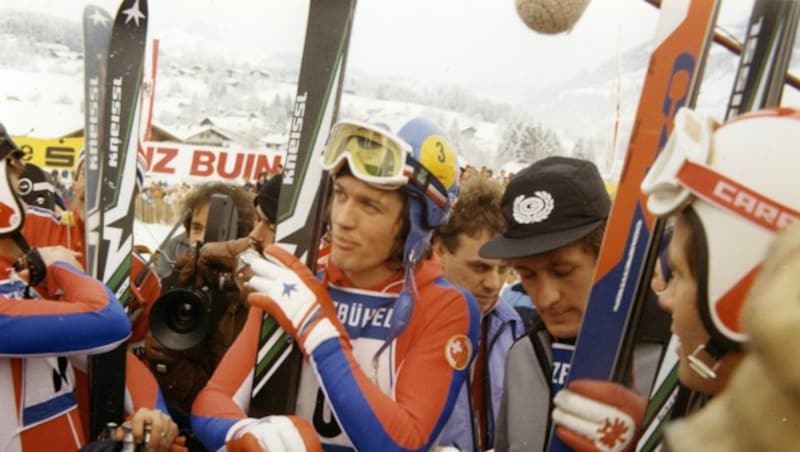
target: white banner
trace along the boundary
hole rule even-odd
[[[144,155],[147,165],[147,178],[152,181],[187,182],[223,181],[237,183],[248,181],[255,181],[262,172],[273,173],[279,171],[283,158],[283,153],[276,150],[249,150],[224,148],[191,144],[179,144],[159,142],[144,142]]]

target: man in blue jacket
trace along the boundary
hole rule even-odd
[[[502,394],[506,356],[516,338],[524,335],[524,326],[517,312],[508,304],[500,302],[500,292],[511,270],[510,261],[480,257],[478,251],[483,244],[503,231],[505,222],[500,205],[503,187],[491,179],[481,176],[469,179],[462,187],[460,194],[447,221],[435,231],[433,250],[440,260],[446,278],[455,284],[469,290],[478,303],[481,311],[481,339],[470,386],[465,385],[462,389],[450,419],[444,428],[440,440],[440,445],[453,447],[463,450],[484,450],[492,447],[494,439],[494,426]]]

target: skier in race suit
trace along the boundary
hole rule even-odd
[[[427,257],[431,230],[443,222],[458,191],[457,158],[444,134],[429,121],[415,117],[394,134],[382,127],[347,120],[334,125],[323,158],[323,166],[332,176],[333,189],[330,204],[330,255],[316,278],[302,263],[278,246],[268,246],[262,254],[251,252],[240,258],[245,267],[251,309],[245,327],[193,405],[193,429],[209,449],[248,450],[318,450],[321,442],[328,450],[423,450],[434,445],[461,389],[477,350],[480,314],[473,296],[444,279],[440,265]],[[248,417],[262,310],[268,312],[295,341],[305,357],[300,377],[295,416]],[[276,382],[267,382],[264,391],[286,390]]]
[[[82,396],[88,393],[84,377],[87,355],[111,350],[130,335],[130,324],[120,304],[107,288],[78,269],[81,265],[71,251],[63,247],[47,247],[34,252],[21,234],[26,217],[24,208],[15,191],[24,164],[19,159],[23,153],[0,125],[0,211],[0,294],[0,356],[0,367],[4,381],[0,400],[9,412],[0,423],[0,440],[3,450],[20,451],[59,450],[77,450],[88,441],[88,409]],[[126,391],[126,412],[133,415],[131,422],[137,439],[141,440],[145,423],[151,426],[151,445],[155,450],[169,450],[178,429],[164,413],[154,409],[159,398],[157,385],[140,384],[141,391]],[[134,381],[153,379],[145,367],[132,366],[127,376]],[[131,357],[127,362],[138,361]]]
[[[748,294],[763,263],[770,244],[780,231],[800,220],[800,192],[796,187],[796,170],[800,161],[796,148],[800,135],[800,111],[784,108],[768,109],[741,115],[720,125],[710,118],[688,109],[678,111],[670,138],[642,184],[642,192],[648,196],[647,207],[654,215],[674,221],[667,254],[668,277],[665,288],[659,294],[659,305],[672,315],[672,330],[679,340],[678,380],[695,394],[689,408],[702,418],[707,398],[723,393],[735,377],[747,353],[742,347],[750,345],[750,334],[745,328],[750,306],[755,310],[762,301],[756,292]],[[570,446],[581,449],[604,446],[608,450],[631,450],[637,442],[611,443],[602,426],[627,424],[641,414],[619,406],[617,402],[630,391],[612,382],[579,380],[557,396],[553,418],[558,425],[557,434]],[[673,424],[666,429],[667,447],[671,450],[687,450],[699,447],[706,450],[775,450],[774,442],[760,443],[702,441],[703,436],[712,437],[720,432],[702,431],[723,425],[701,421],[693,434]],[[783,421],[797,427],[796,409],[782,412],[789,404],[776,404],[749,413],[763,419],[746,431],[767,427],[767,431],[774,433]],[[738,404],[765,394],[751,387],[753,394],[739,394]],[[730,409],[712,400],[711,418]],[[755,386],[772,386],[765,379]],[[753,438],[770,436],[744,433]],[[753,158],[756,149],[760,158]]]

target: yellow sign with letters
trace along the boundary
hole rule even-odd
[[[44,169],[69,170],[75,170],[78,162],[78,158],[80,151],[84,145],[84,138],[65,138],[45,139],[25,137],[13,137],[14,140],[25,153],[23,159]]]

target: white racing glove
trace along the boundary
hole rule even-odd
[[[616,452],[633,450],[639,435],[639,429],[646,405],[646,401],[643,397],[619,384],[606,381],[592,380],[576,380],[570,384],[568,389],[563,389],[556,394],[552,418],[556,426],[556,435],[565,443],[576,451],[591,451]]]
[[[226,439],[226,451],[231,452],[316,452],[323,450],[318,436],[309,422],[302,418],[291,416],[269,416],[261,419],[246,418],[237,422],[229,429]]]
[[[282,329],[294,337],[304,354],[310,355],[318,345],[332,338],[347,337],[335,314],[334,305],[325,287],[297,258],[279,247],[271,245],[265,249],[263,257],[254,251],[245,252],[240,258],[244,265],[249,265],[254,275],[246,282],[253,291],[247,298],[247,302],[264,310],[277,320]]]

